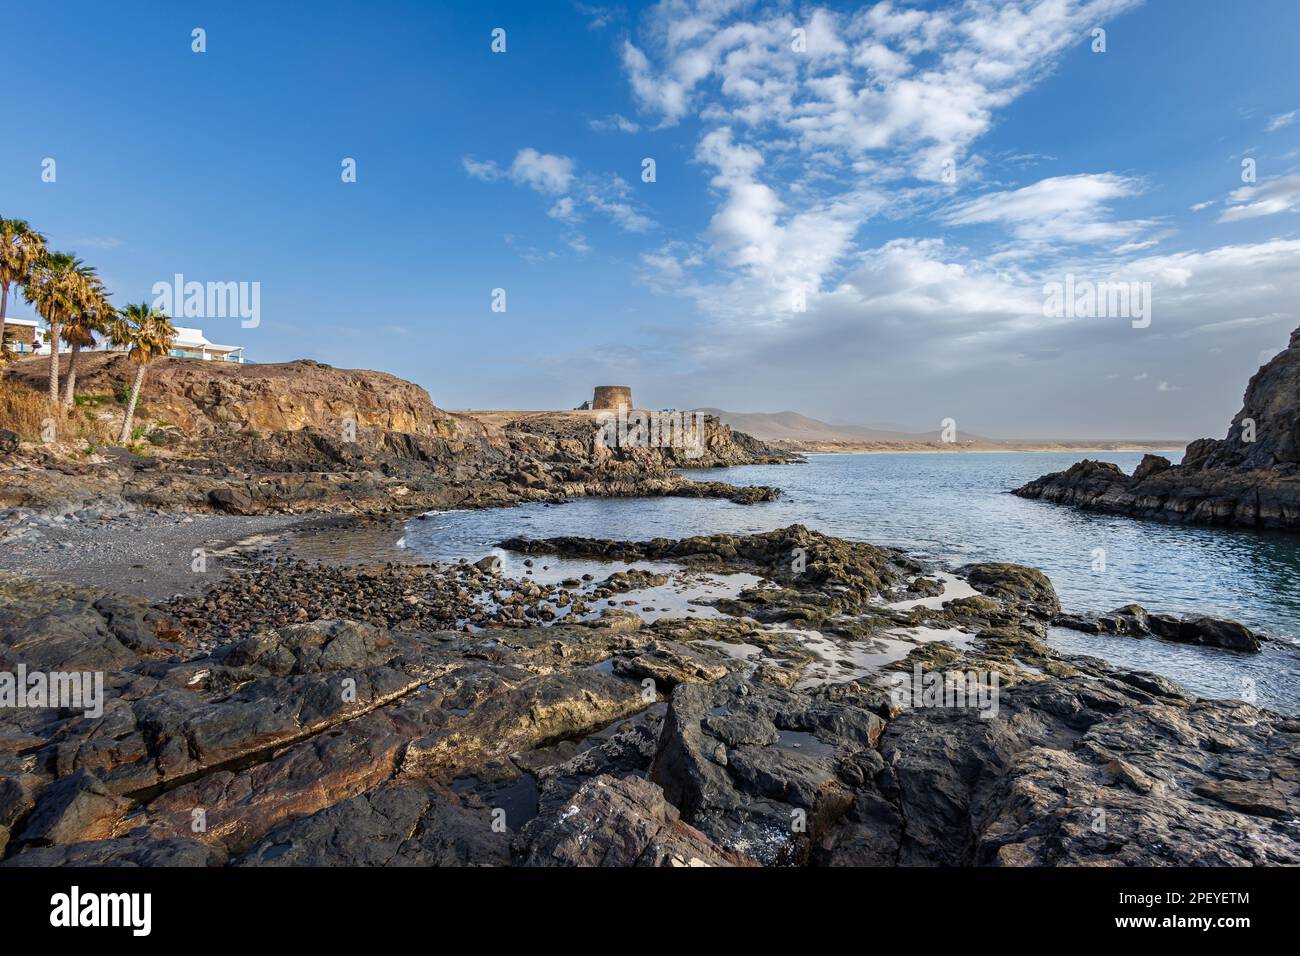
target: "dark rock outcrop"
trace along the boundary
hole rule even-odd
[[[1041,616],[1050,616],[1060,610],[1059,600],[1049,579],[1041,571],[1020,565],[1005,563],[985,563],[966,566],[960,570],[974,589],[1001,601],[1017,605],[1034,614]]]
[[[1293,863],[1300,858],[1300,843],[1277,816],[1282,805],[1296,806],[1300,723],[1242,704],[1190,701],[1174,685],[1127,680],[1124,674],[1097,673],[1023,684],[1001,693],[997,718],[985,721],[969,709],[909,710],[891,722],[878,747],[884,764],[873,793],[861,796],[841,828],[822,841],[827,863],[892,861],[907,865],[1249,865]]]
[[[859,608],[900,583],[905,575],[921,569],[901,552],[828,536],[797,524],[774,531],[750,535],[716,535],[685,538],[630,541],[568,537],[542,539],[512,538],[497,545],[522,554],[554,554],[622,561],[666,560],[706,569],[712,567],[751,571],[797,591],[817,593],[826,612]]]
[[[519,864],[527,866],[714,866],[753,865],[747,857],[722,850],[699,831],[681,821],[678,809],[666,801],[664,793],[657,785],[635,776],[619,777],[600,775],[583,784],[560,814],[535,818],[518,838]]]
[[[471,808],[416,781],[386,783],[306,817],[300,817],[273,830],[233,864],[237,866],[440,866],[501,865],[510,863],[509,835],[493,828],[488,808]]]
[[[730,678],[712,685],[683,684],[674,692],[651,774],[686,820],[721,845],[766,865],[806,863],[813,845],[852,804],[852,792],[836,768],[841,760],[857,765],[852,774],[859,780],[879,770],[879,757],[873,748],[886,723],[860,701],[845,697],[832,701]]]
[[[1088,633],[1122,635],[1141,637],[1154,637],[1173,642],[1255,653],[1259,652],[1265,638],[1238,622],[1203,616],[1182,617],[1150,612],[1138,605],[1127,605],[1105,614],[1099,615],[1058,615],[1052,623]]]
[[[1300,329],[1296,329],[1285,348],[1250,379],[1242,405],[1223,440],[1201,439],[1188,445],[1181,463],[1174,466],[1161,456],[1147,455],[1130,477],[1113,464],[1083,460],[1065,471],[1042,476],[1015,490],[1015,495],[1088,509],[1180,522],[1300,531]]]

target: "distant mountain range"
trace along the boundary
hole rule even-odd
[[[707,407],[692,410],[716,416],[721,422],[761,440],[797,450],[816,451],[957,449],[972,450],[1063,450],[1086,449],[1109,450],[1141,450],[1182,448],[1187,442],[1174,439],[1134,440],[1092,439],[1067,440],[1041,439],[998,440],[958,430],[956,445],[942,443],[940,428],[927,432],[909,432],[846,424],[832,424],[791,411],[771,413],[742,413]]]
[[[927,442],[940,440],[940,429],[927,433],[917,433],[888,430],[858,425],[832,424],[791,411],[772,413],[738,413],[715,408],[702,408],[693,410],[717,416],[724,424],[763,440],[871,442]],[[988,440],[971,435],[962,437],[982,441]]]

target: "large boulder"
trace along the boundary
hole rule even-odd
[[[715,684],[681,684],[673,693],[651,774],[686,820],[719,845],[766,865],[805,863],[814,841],[852,804],[851,781],[860,780],[879,763],[873,747],[885,727],[884,721],[858,700],[815,697],[780,688],[749,683],[734,675]]]

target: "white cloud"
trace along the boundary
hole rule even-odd
[[[1045,241],[1094,242],[1121,240],[1131,237],[1151,225],[1149,221],[1117,221],[1109,217],[1109,201],[1138,193],[1141,185],[1135,180],[1110,173],[1073,175],[1049,178],[1019,189],[990,193],[951,207],[944,220],[953,225],[993,223],[1007,226],[1016,237],[1030,242]]]
[[[462,166],[470,176],[486,181],[493,181],[502,177],[504,173],[498,165],[491,161],[478,161],[468,156],[462,158]]]
[[[1266,127],[1266,132],[1273,132],[1292,124],[1300,113],[1300,110],[1294,110],[1289,112],[1273,116],[1269,121]]]
[[[462,164],[468,174],[485,181],[494,181],[508,178],[517,185],[554,198],[546,213],[552,218],[570,224],[582,221],[584,210],[601,213],[627,232],[647,232],[656,226],[655,222],[637,209],[630,197],[630,186],[619,176],[602,179],[590,175],[578,176],[574,159],[566,156],[543,153],[531,147],[525,147],[518,151],[508,170],[491,161],[479,161],[469,157],[462,158]],[[586,252],[591,248],[586,238],[579,236],[566,240],[575,251]]]
[[[695,343],[693,354],[707,376],[727,376],[731,368],[815,371],[814,382],[837,382],[845,389],[880,389],[885,381],[905,395],[919,376],[941,383],[948,376],[1016,365],[1022,361],[1104,353],[1113,367],[1139,355],[1170,383],[1174,375],[1217,378],[1213,365],[1198,370],[1179,364],[1189,361],[1172,343],[1197,341],[1187,334],[1223,324],[1226,316],[1268,316],[1270,321],[1243,321],[1224,336],[1285,341],[1273,330],[1284,321],[1297,322],[1294,303],[1300,295],[1300,240],[1284,240],[1112,262],[1087,277],[1093,281],[1150,281],[1154,316],[1150,330],[1133,329],[1128,318],[1044,318],[1042,284],[1057,273],[1004,269],[936,239],[895,239],[859,254],[843,281],[808,300],[808,312],[758,323],[738,313],[754,286],[702,284],[680,258],[665,251],[651,264],[664,282],[693,297],[716,319]],[[1130,372],[1133,381],[1145,381],[1153,372]]]
[[[656,224],[653,220],[637,211],[627,202],[605,199],[593,193],[589,198],[594,208],[605,214],[625,231],[637,233],[644,233],[653,229]]]
[[[718,276],[693,268],[674,276],[710,314],[788,323],[792,296],[833,291],[857,250],[858,235],[873,215],[919,209],[952,195],[948,185],[939,185],[946,161],[961,160],[960,175],[975,182],[982,162],[965,151],[992,124],[993,114],[1050,71],[1061,51],[1086,41],[1085,29],[1135,4],[1138,0],[1017,0],[995,4],[977,0],[935,12],[884,2],[850,14],[815,8],[799,17],[739,0],[664,0],[646,12],[639,35],[623,45],[624,68],[639,107],[667,126],[695,114],[703,125],[695,150],[695,160],[709,169],[717,203],[702,238]],[[1025,246],[1057,242],[1110,242],[1129,254],[1151,244],[1139,235],[1152,223],[1112,217],[1107,202],[1137,192],[1137,181],[1113,174],[1065,177],[959,206],[951,222],[999,221]],[[806,53],[791,48],[794,27],[806,30]],[[1030,204],[1056,201],[1062,209],[1030,212]],[[1009,258],[1042,252],[1024,248],[1005,251]],[[655,284],[663,285],[663,270],[653,270]],[[905,176],[918,181],[916,186],[899,186]]]
[[[1244,186],[1232,192],[1229,196],[1230,205],[1221,213],[1218,221],[1224,223],[1271,215],[1291,211],[1300,211],[1300,174],[1292,174],[1263,182],[1256,185]]]
[[[608,8],[587,5],[580,2],[575,2],[574,6],[577,12],[588,19],[588,28],[592,30],[602,29],[614,19],[614,13]]]
[[[1154,406],[1153,389],[1194,381],[1177,402],[1227,403],[1240,398],[1217,396],[1229,357],[1211,357],[1193,332],[1255,315],[1291,322],[1300,288],[1300,242],[1282,240],[1155,256],[1151,248],[1174,234],[1162,220],[1125,216],[1123,204],[1145,190],[1148,178],[1111,172],[1076,172],[975,194],[984,174],[976,144],[1003,109],[1053,69],[1064,51],[1088,42],[1088,30],[1135,4],[1127,0],[968,0],[938,9],[888,1],[841,13],[817,9],[794,14],[744,0],[665,0],[647,11],[641,30],[622,50],[632,96],[652,125],[699,124],[693,160],[706,170],[715,200],[702,231],[642,254],[643,280],[654,289],[689,298],[706,318],[693,335],[674,337],[659,360],[660,380],[710,382],[710,389],[765,395],[790,385],[800,397],[822,392],[829,404],[925,403],[931,391],[958,405],[964,384],[985,407],[1007,394],[1006,414],[1043,416],[1066,407],[1113,422],[1136,420],[1127,407],[1139,392]],[[1044,318],[1042,284],[1069,271],[1093,281],[1150,281],[1154,304],[1152,327],[1138,330],[1126,319]],[[1243,322],[1212,339],[1239,359],[1238,338],[1263,344],[1277,336],[1269,322]],[[951,227],[991,226],[1006,234],[985,253],[955,244]],[[790,51],[790,30],[808,29],[808,54]],[[1271,192],[1231,197],[1242,208],[1279,198]],[[958,183],[950,185],[939,176],[945,159],[957,161]],[[1061,395],[1061,402],[1042,401],[1026,412],[1024,396]],[[790,307],[797,291],[806,293],[806,311]],[[961,240],[983,243],[985,229],[960,235]],[[647,352],[639,365],[645,375],[657,359]]]
[[[614,113],[603,118],[590,120],[589,124],[592,129],[598,131],[616,130],[626,133],[637,133],[640,129],[640,125],[618,113]]]
[[[887,1],[850,15],[818,8],[800,20],[781,10],[765,14],[751,4],[732,0],[663,0],[647,13],[641,43],[625,43],[623,62],[637,103],[672,126],[693,110],[720,124],[779,129],[806,152],[829,146],[859,155],[886,149],[910,149],[908,172],[936,181],[944,158],[960,159],[970,144],[990,127],[994,111],[1007,105],[1046,73],[1062,50],[1083,41],[1086,29],[1136,4],[1139,0],[1014,0],[997,4],[975,0],[943,10],[902,9]],[[790,33],[796,26],[807,30],[807,53],[792,50]]]
[[[575,200],[569,196],[561,196],[548,211],[548,215],[553,218],[565,221],[575,221],[577,217]]]
[[[567,192],[573,180],[574,163],[572,159],[559,155],[542,153],[528,146],[518,152],[511,166],[510,173],[515,182],[545,193],[560,194]]]
[[[884,206],[884,197],[869,191],[841,194],[829,200],[802,201],[797,206],[783,202],[776,190],[761,180],[764,159],[757,149],[734,142],[730,128],[723,127],[704,136],[696,149],[696,160],[714,170],[710,184],[722,198],[705,234],[713,260],[732,272],[735,280],[701,293],[712,300],[714,309],[727,314],[780,319],[789,313],[796,292],[813,296],[851,248],[855,234],[871,213]]]

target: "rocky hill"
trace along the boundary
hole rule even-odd
[[[1159,456],[1147,454],[1131,476],[1112,464],[1084,459],[1067,470],[1041,477],[1014,491],[1017,495],[1096,510],[1183,522],[1292,530],[1300,530],[1300,332],[1297,328],[1286,347],[1250,379],[1242,405],[1223,440],[1203,439],[1191,443],[1178,466]]]
[[[145,434],[129,451],[101,447],[69,436],[49,446],[29,441],[0,460],[0,506],[46,511],[115,510],[134,506],[170,510],[212,510],[251,514],[312,511],[368,513],[562,500],[569,497],[670,495],[723,497],[746,503],[775,497],[775,490],[687,480],[675,469],[785,461],[790,457],[709,418],[700,447],[606,447],[596,438],[600,429],[592,413],[554,412],[450,413],[436,406],[424,388],[383,372],[337,369],[309,360],[271,365],[242,365],[167,358],[150,365],[136,418]],[[88,353],[78,360],[78,396],[95,399],[76,414],[120,422],[119,398],[134,376],[135,367],[121,354]],[[43,395],[49,359],[16,362],[7,381]]]
[[[167,358],[150,364],[141,392],[140,417],[174,425],[192,439],[237,432],[268,433],[313,428],[340,430],[349,419],[359,428],[370,427],[441,438],[464,437],[466,423],[436,407],[425,389],[392,375],[373,371],[338,369],[310,360],[273,364],[240,364]],[[116,396],[131,385],[137,367],[122,353],[93,352],[80,354],[77,365],[77,392],[82,395]],[[49,358],[35,358],[16,363],[7,376],[39,390],[48,383]],[[69,364],[66,355],[60,364],[65,375]],[[470,432],[482,432],[471,424]]]

